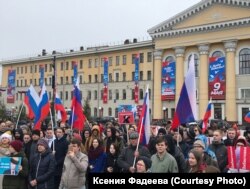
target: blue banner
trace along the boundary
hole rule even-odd
[[[15,83],[16,71],[11,69],[12,70],[8,70],[8,80],[7,95],[7,103],[14,103],[15,97]]]
[[[135,56],[133,60],[134,62],[135,67],[134,78],[135,84],[138,84],[139,80],[139,55],[136,55],[136,58]]]
[[[21,159],[23,158],[19,157],[0,157],[0,175],[18,175],[19,171],[19,167],[21,164]]]
[[[77,62],[74,61],[72,62],[73,66],[73,73],[74,71],[73,75],[74,73],[73,78],[73,84],[76,85],[77,78],[78,74],[78,71]]]
[[[104,86],[103,91],[103,102],[104,104],[107,103],[108,99],[107,96],[108,98],[108,74],[109,76],[108,71],[109,63],[107,58],[105,56],[104,61],[104,65],[103,78],[103,82]]]
[[[226,84],[225,65],[225,57],[210,57],[209,60],[209,74],[208,78],[209,86],[209,99],[211,98],[214,100],[221,100],[225,99],[226,88]]]
[[[39,70],[40,74],[39,85],[41,89],[43,87],[44,79],[44,65],[39,65]]]
[[[176,78],[175,80],[176,63],[174,62],[163,62],[162,65],[162,82],[161,97],[162,101],[167,100],[173,100],[175,99],[176,89]]]

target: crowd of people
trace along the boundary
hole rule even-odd
[[[157,126],[157,130],[152,131],[149,142],[146,146],[139,144],[139,136],[136,125],[120,125],[116,123],[109,122],[104,125],[96,123],[90,123],[81,131],[75,129],[71,130],[67,124],[63,123],[59,123],[55,129],[50,123],[40,130],[32,130],[32,124],[28,123],[16,126],[16,124],[10,121],[0,121],[0,157],[21,157],[21,163],[18,169],[18,173],[14,175],[6,174],[0,176],[0,183],[3,189],[83,189],[88,188],[88,175],[91,173],[216,173],[239,172],[249,172],[250,170],[241,170],[239,165],[240,157],[240,147],[245,147],[249,146],[250,138],[250,129],[246,130],[243,137],[240,133],[237,127],[225,128],[215,125],[211,125],[204,135],[201,129],[198,125],[187,126],[182,124],[178,129],[171,130],[171,121],[161,126]],[[236,159],[236,168],[229,167],[229,161],[228,146],[231,146],[234,151]]]

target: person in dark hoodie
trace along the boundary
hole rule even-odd
[[[5,175],[3,179],[3,189],[26,189],[27,187],[26,182],[28,175],[28,161],[23,151],[22,150],[22,146],[23,148],[22,142],[18,140],[13,140],[15,141],[10,142],[10,148],[11,157],[20,157],[22,158],[21,161],[17,175]]]
[[[23,130],[21,128],[17,128],[16,130],[15,128],[13,134],[14,132],[14,136],[15,140],[21,140],[19,141],[23,142]]]
[[[237,134],[235,129],[233,128],[229,128],[227,131],[227,139],[224,140],[225,147],[226,146],[234,146],[234,145],[237,140]]]
[[[165,128],[160,128],[158,131],[157,136],[153,137],[155,136],[151,136],[149,141],[148,148],[151,155],[155,154],[157,152],[156,147],[156,142],[158,137],[162,136],[166,136],[166,132]]]
[[[31,163],[29,175],[29,183],[31,187],[31,189],[54,189],[54,179],[55,163],[55,159],[50,149],[46,140],[44,139],[40,139],[37,143],[37,149],[38,153],[31,159]]]

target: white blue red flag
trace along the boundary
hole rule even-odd
[[[55,110],[57,111],[58,115],[58,119],[62,120],[60,121],[63,122],[65,123],[67,119],[67,114],[65,109],[58,94],[56,92],[55,105]]]
[[[208,126],[209,119],[211,116],[212,102],[212,100],[210,99],[208,104],[203,120],[202,127],[202,131],[204,134]]]
[[[176,128],[181,124],[187,123],[190,122],[194,122],[196,119],[196,90],[195,75],[194,56],[193,54],[192,56],[189,64],[189,68],[183,85],[181,90],[180,95],[175,112],[171,129],[175,129]]]
[[[244,118],[246,122],[250,123],[250,112],[248,112],[245,116]]]
[[[148,144],[150,136],[150,125],[149,102],[149,94],[148,85],[147,87],[144,99],[143,108],[142,106],[142,111],[138,127],[138,129],[140,141],[141,144],[146,145]]]
[[[79,87],[79,80],[77,77],[77,81],[75,86],[74,86],[72,102],[71,109],[72,109],[69,121],[69,123],[71,126],[71,128],[75,128],[79,130],[80,131],[82,131],[84,127],[84,123],[86,118],[83,112],[83,108],[81,102],[81,95]]]
[[[24,102],[28,110],[28,115],[27,115],[29,119],[33,119],[35,116],[36,111],[37,113],[39,103],[40,101],[40,99],[37,93],[32,84],[31,84],[29,88],[28,89],[28,90],[25,95]]]
[[[35,116],[34,127],[35,130],[40,130],[41,126],[41,122],[46,118],[50,111],[50,105],[48,95],[47,93],[45,84],[43,84],[43,85],[40,96],[40,101],[39,103],[37,112],[35,112]]]

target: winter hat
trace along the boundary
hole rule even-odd
[[[161,134],[166,135],[166,130],[164,128],[160,128],[158,131],[158,132],[157,136],[158,135],[161,133]]]
[[[137,132],[131,132],[129,136],[129,139],[135,139],[139,138],[139,136]]]
[[[202,147],[205,151],[205,144],[200,140],[196,140],[193,145],[193,147]]]
[[[10,141],[10,146],[12,146],[14,148],[16,152],[20,152],[23,146],[22,142],[19,140],[15,140],[11,142]]]
[[[32,133],[32,135],[36,135],[40,137],[40,130],[33,130]]]
[[[141,160],[144,162],[146,170],[148,170],[150,168],[152,163],[151,159],[147,158],[149,157],[144,156],[140,156],[137,161],[137,163],[140,159]]]
[[[6,138],[10,140],[11,141],[12,140],[12,136],[10,132],[11,131],[8,131],[4,133],[0,136],[0,140],[3,140],[1,139]]]
[[[37,143],[37,145],[41,145],[45,147],[46,149],[49,148],[48,143],[45,139],[39,139]]]

